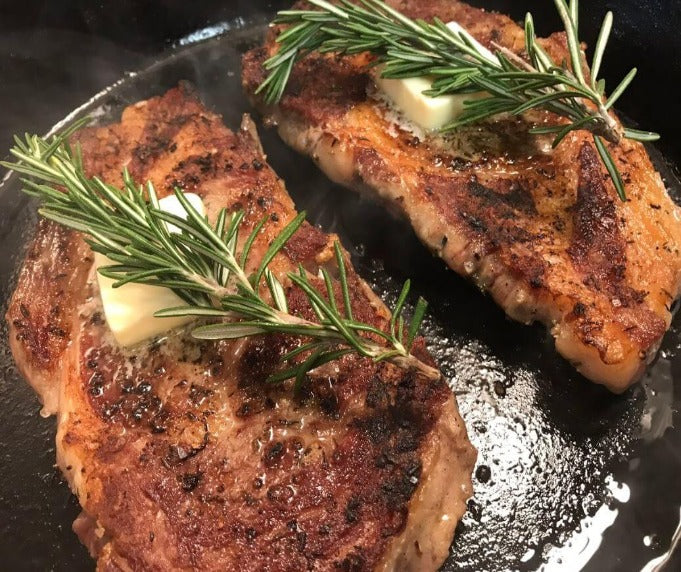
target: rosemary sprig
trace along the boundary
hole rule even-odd
[[[321,268],[319,277],[324,286],[323,291],[316,287],[303,267],[286,275],[289,283],[303,291],[317,318],[316,323],[289,312],[285,287],[268,266],[305,220],[305,213],[298,215],[276,236],[260,261],[252,261],[252,247],[268,219],[259,222],[241,246],[239,238],[243,213],[229,214],[222,208],[214,225],[195,210],[179,188],[174,192],[186,212],[186,219],[160,210],[156,191],[150,182],[143,187],[133,181],[126,169],[123,173],[124,189],[118,189],[96,177],[90,178],[84,173],[79,148],[70,149],[67,138],[84,123],[80,122],[66,132],[48,139],[27,134],[24,139],[15,136],[15,145],[10,151],[17,162],[1,164],[23,175],[24,192],[41,200],[41,216],[83,233],[92,250],[108,256],[115,264],[98,269],[100,273],[116,281],[115,288],[130,282],[170,288],[187,304],[156,313],[158,317],[189,316],[216,318],[219,322],[194,328],[193,337],[206,340],[231,339],[274,333],[302,337],[302,345],[282,358],[286,366],[269,381],[278,383],[295,377],[295,388],[300,387],[307,373],[348,353],[354,353],[378,362],[387,361],[431,379],[439,379],[440,373],[411,354],[412,346],[426,310],[426,301],[418,299],[410,325],[406,325],[403,309],[411,286],[407,280],[391,317],[388,332],[353,319],[344,255],[339,245],[335,243],[335,257],[343,303],[342,309],[337,306],[332,277],[327,269]],[[256,267],[255,272],[246,271],[252,262]]]
[[[531,14],[525,19],[526,59],[521,58],[503,47],[496,45],[496,61],[488,59],[465,32],[452,31],[438,18],[431,22],[410,19],[380,0],[340,0],[336,5],[323,0],[308,0],[319,10],[289,10],[279,12],[274,23],[288,26],[278,37],[279,51],[264,63],[269,75],[259,88],[268,103],[274,104],[282,98],[296,62],[311,52],[349,54],[369,52],[376,57],[374,65],[381,66],[381,75],[386,78],[433,77],[434,82],[427,94],[433,96],[480,91],[487,92],[487,97],[466,101],[461,117],[442,128],[445,132],[502,114],[519,115],[535,109],[547,110],[563,119],[555,124],[532,129],[533,134],[554,134],[554,149],[573,130],[586,130],[592,133],[596,147],[621,199],[626,200],[624,183],[606,143],[617,144],[624,138],[639,141],[656,141],[659,134],[622,127],[611,115],[610,110],[626,90],[636,75],[636,69],[632,70],[606,99],[604,81],[598,77],[612,27],[613,17],[611,11],[606,15],[596,46],[589,77],[586,59],[579,41],[578,0],[553,0],[566,29],[569,62],[556,63],[538,43]]]

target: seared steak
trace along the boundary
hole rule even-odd
[[[470,477],[475,457],[450,389],[444,381],[428,383],[392,366],[350,356],[310,375],[303,394],[295,398],[290,386],[276,387],[263,383],[297,341],[288,336],[255,337],[244,341],[197,342],[183,331],[131,351],[116,346],[104,320],[89,249],[80,235],[43,220],[26,259],[8,314],[12,349],[22,372],[40,395],[47,412],[58,415],[57,453],[59,465],[84,509],[74,527],[103,570],[435,570],[445,558],[472,487]],[[268,166],[249,118],[235,135],[185,89],[176,89],[160,97],[128,107],[120,123],[78,133],[87,172],[119,185],[125,164],[137,181],[152,180],[162,196],[178,185],[201,196],[211,217],[222,207],[245,210],[245,231],[269,213],[270,220],[254,246],[254,262],[275,234],[297,214],[283,184]],[[316,275],[321,264],[333,271],[332,237],[306,224],[272,264],[279,276],[300,263]],[[352,304],[358,318],[377,325],[386,324],[387,309],[350,268]],[[289,285],[286,296],[293,311],[312,316],[304,295]],[[416,351],[423,360],[433,362],[419,339]]]
[[[681,263],[681,212],[670,199],[642,144],[626,141],[611,150],[627,184],[628,202],[620,202],[588,134],[574,132],[553,152],[549,140],[526,135],[531,124],[554,119],[540,112],[529,118],[505,118],[461,130],[448,138],[421,133],[405,122],[376,95],[367,56],[343,57],[311,55],[296,66],[286,94],[278,106],[266,106],[259,96],[252,99],[290,146],[312,156],[331,179],[379,198],[410,222],[420,239],[452,268],[489,292],[511,317],[526,323],[541,321],[551,330],[558,351],[586,377],[619,393],[636,380],[652,359],[671,320],[670,307],[679,294]],[[496,42],[522,55],[524,30],[508,18],[449,0],[393,0],[388,2],[411,17],[459,22],[487,47]],[[262,62],[276,51],[274,28],[264,46],[245,55],[243,84],[250,95],[266,77]],[[542,43],[556,61],[569,60],[563,34],[557,34]]]

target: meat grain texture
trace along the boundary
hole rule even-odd
[[[504,118],[463,129],[448,138],[421,133],[399,118],[376,92],[366,57],[309,56],[295,67],[286,95],[277,106],[268,106],[254,92],[266,76],[262,64],[276,49],[274,28],[263,47],[249,52],[244,59],[243,85],[257,106],[289,145],[313,158],[331,179],[383,201],[390,209],[408,220],[423,243],[457,272],[473,280],[517,321],[544,323],[555,339],[556,349],[586,377],[620,393],[637,380],[654,356],[671,320],[671,308],[679,293],[681,270],[681,211],[670,199],[642,144],[626,141],[610,148],[626,184],[628,200],[621,203],[587,132],[574,132],[554,151],[549,140],[527,135],[529,127],[558,119],[540,111],[527,118]],[[390,4],[411,17],[459,22],[489,49],[494,41],[523,56],[524,31],[508,17],[447,0],[389,0]],[[563,33],[541,42],[556,61],[569,60]]]
[[[272,387],[263,383],[278,365],[280,356],[299,342],[287,336],[204,343],[177,332],[144,348],[125,351],[115,345],[105,322],[92,267],[93,255],[79,234],[42,220],[27,257],[9,309],[10,343],[20,369],[41,397],[45,411],[58,416],[57,451],[59,465],[82,505],[83,513],[73,526],[103,570],[435,570],[444,561],[471,490],[470,474],[476,457],[446,382],[428,383],[393,367],[350,356],[312,376],[302,399],[294,398],[289,387]],[[126,109],[120,124],[85,130],[78,135],[87,172],[118,185],[125,165],[137,181],[151,180],[162,197],[176,186],[201,195],[211,217],[222,207],[245,210],[244,235],[266,214],[271,218],[255,245],[251,259],[257,261],[277,231],[297,214],[283,184],[268,166],[249,118],[235,134],[183,87]],[[279,277],[299,263],[315,274],[322,265],[333,271],[332,237],[306,224],[271,265]],[[353,270],[349,273],[353,307],[358,319],[385,326],[388,311]],[[304,295],[288,285],[287,297],[292,310],[311,316]],[[427,362],[433,362],[419,339],[415,350]]]

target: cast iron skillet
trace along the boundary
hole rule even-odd
[[[405,225],[388,217],[381,209],[329,183],[312,164],[289,151],[273,133],[262,132],[271,163],[285,180],[297,205],[326,230],[340,233],[361,274],[389,301],[404,278],[412,277],[418,293],[431,301],[431,316],[425,330],[432,348],[453,385],[472,438],[481,453],[475,476],[476,496],[470,502],[445,570],[563,569],[638,570],[667,550],[680,516],[681,430],[669,428],[678,417],[681,365],[679,319],[666,338],[661,353],[643,383],[618,398],[582,379],[556,355],[542,328],[527,328],[508,321],[492,302],[429,256]],[[82,112],[97,110],[113,121],[125,105],[161,92],[185,78],[195,84],[209,106],[224,115],[227,124],[235,128],[241,113],[249,108],[239,90],[239,55],[256,40],[269,14],[287,3],[237,2],[227,6],[207,1],[198,9],[170,1],[163,12],[123,1],[114,12],[82,10],[77,3],[59,5],[64,12],[31,12],[31,5],[0,20],[14,27],[0,37],[0,101],[4,110],[0,144],[8,146],[11,131],[46,130],[51,123],[130,70],[142,70],[96,98]],[[54,421],[39,418],[36,398],[18,377],[3,342],[0,399],[4,430],[0,437],[0,554],[5,570],[91,570],[93,564],[69,528],[79,509],[54,468]],[[673,172],[679,149],[673,147],[679,102],[673,89],[681,74],[679,62],[660,60],[660,54],[678,53],[677,16],[671,2],[617,3],[618,29],[608,63],[615,80],[634,60],[642,69],[641,78],[621,108],[648,128],[660,130],[667,138],[661,147],[669,161],[653,149],[654,157],[677,200],[680,188]],[[12,179],[0,190],[0,234],[5,254],[1,261],[0,297],[6,304],[22,249],[34,221],[34,206],[20,195]],[[519,16],[530,7],[546,33],[558,25],[547,2],[514,3],[485,1],[480,4]],[[591,1],[583,10],[583,37],[592,38],[605,3]],[[222,21],[226,24],[186,39],[188,33]],[[196,39],[221,31],[223,36],[196,44]],[[28,11],[33,28],[22,29]],[[185,36],[173,48],[165,42]]]

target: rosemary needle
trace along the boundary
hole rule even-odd
[[[66,139],[84,124],[82,120],[65,132],[49,139],[27,134],[24,139],[15,136],[15,145],[10,151],[17,162],[0,164],[21,174],[25,192],[41,200],[40,215],[83,233],[92,250],[108,256],[115,264],[98,269],[101,274],[115,280],[114,288],[130,282],[170,288],[185,302],[185,306],[159,311],[157,317],[192,316],[221,320],[193,329],[193,337],[210,340],[241,338],[272,333],[300,336],[304,341],[301,347],[283,357],[286,366],[269,380],[278,383],[294,377],[298,389],[308,372],[350,353],[375,360],[389,362],[436,381],[441,375],[438,370],[422,362],[410,352],[425,313],[427,303],[419,298],[406,337],[392,326],[396,323],[404,324],[403,303],[409,291],[408,282],[390,320],[391,326],[387,332],[354,319],[351,312],[349,287],[343,252],[336,242],[335,249],[344,312],[338,309],[332,281],[327,271],[322,269],[320,278],[325,285],[324,291],[318,289],[303,268],[287,274],[288,281],[303,292],[319,321],[313,322],[289,312],[285,287],[269,268],[270,263],[305,220],[305,213],[298,214],[274,239],[251,275],[245,270],[252,257],[252,247],[265,222],[256,225],[246,240],[239,257],[237,247],[243,212],[228,215],[225,209],[221,210],[214,225],[196,211],[180,189],[175,189],[175,195],[188,215],[186,219],[160,210],[156,193],[151,182],[143,187],[135,183],[127,171],[123,173],[124,189],[119,189],[95,177],[90,179],[84,172],[78,148],[74,153]],[[177,227],[181,232],[169,232],[169,225]]]
[[[622,127],[609,112],[637,75],[634,68],[606,98],[605,81],[599,78],[604,54],[612,28],[613,13],[606,14],[595,48],[590,75],[586,73],[587,62],[578,37],[578,0],[553,0],[566,30],[569,61],[556,63],[538,43],[532,16],[528,13],[525,20],[525,59],[500,46],[496,46],[496,61],[490,61],[464,33],[454,31],[438,18],[431,22],[412,20],[380,0],[341,1],[332,4],[324,0],[308,0],[317,10],[289,10],[279,12],[274,22],[287,27],[278,37],[279,51],[264,63],[269,75],[258,89],[269,104],[277,103],[283,96],[295,63],[311,52],[347,54],[372,53],[385,78],[435,77],[432,88],[425,93],[433,97],[475,91],[487,92],[485,97],[465,102],[463,115],[443,128],[445,132],[502,114],[518,115],[536,109],[549,111],[562,119],[553,125],[534,129],[533,133],[554,134],[554,148],[572,131],[585,130],[592,133],[599,154],[621,199],[626,200],[624,182],[606,143],[617,144],[624,138],[643,142],[659,140],[659,134]]]

